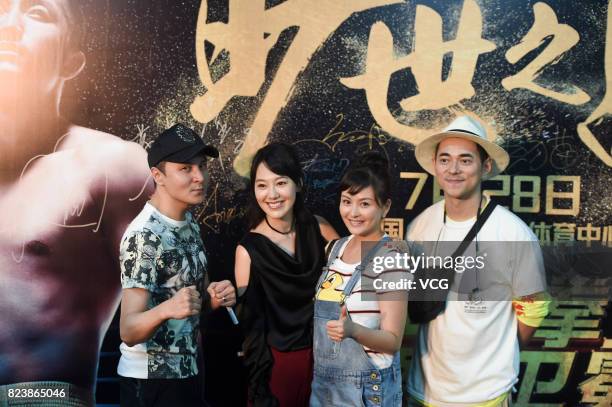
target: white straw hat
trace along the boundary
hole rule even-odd
[[[484,177],[486,179],[493,177],[500,173],[507,167],[510,159],[508,153],[500,146],[493,142],[488,140],[485,129],[479,122],[468,116],[459,116],[454,120],[440,133],[431,136],[425,139],[416,146],[415,151],[415,156],[419,164],[430,174],[435,175],[435,173],[433,161],[437,145],[443,140],[450,137],[466,139],[474,142],[479,145],[487,152],[493,163],[491,172]]]

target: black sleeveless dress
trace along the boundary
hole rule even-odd
[[[273,350],[278,358],[279,352],[290,352],[312,348],[312,324],[313,320],[315,287],[322,270],[325,244],[315,217],[309,214],[304,221],[297,222],[296,231],[295,254],[291,255],[262,234],[252,232],[248,232],[240,243],[248,252],[251,260],[251,267],[248,287],[242,298],[242,305],[240,319],[245,338],[243,345],[245,365],[249,375],[249,401],[255,405],[276,405],[276,398],[280,398],[277,390],[270,391],[270,381],[274,365]]]

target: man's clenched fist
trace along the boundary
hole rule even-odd
[[[168,316],[168,319],[184,319],[191,316],[199,315],[201,310],[202,300],[200,295],[195,286],[188,286],[190,287],[185,287],[176,292],[173,297],[168,300],[164,303],[166,315]]]

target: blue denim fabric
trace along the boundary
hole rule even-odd
[[[362,345],[350,338],[346,338],[340,342],[333,341],[327,336],[326,323],[330,320],[338,320],[341,312],[341,304],[336,302],[316,300],[315,304],[314,317],[314,341],[313,345],[314,359],[314,373],[310,403],[310,407],[349,406],[366,406],[401,407],[402,403],[401,371],[398,351],[394,356],[392,364],[388,368],[380,369],[371,361],[364,350]],[[345,296],[350,293],[360,275],[360,270],[356,270],[345,288]]]

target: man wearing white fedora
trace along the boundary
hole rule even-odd
[[[510,391],[519,378],[519,343],[526,343],[547,314],[548,305],[542,257],[535,235],[523,221],[504,207],[493,204],[482,193],[481,183],[504,170],[509,162],[509,155],[503,148],[488,140],[486,132],[479,122],[468,116],[457,117],[444,131],[422,141],[415,149],[416,159],[425,170],[436,177],[444,194],[444,199],[428,208],[410,223],[406,235],[406,240],[420,242],[455,242],[469,241],[472,254],[479,256],[478,242],[483,246],[485,242],[505,242],[495,257],[496,266],[486,265],[484,271],[496,270],[495,284],[503,286],[508,292],[506,300],[487,294],[487,282],[480,288],[477,277],[475,287],[465,300],[453,288],[449,292],[441,310],[426,318],[419,328],[413,357],[407,380],[407,390],[410,395],[410,405],[447,406],[506,406],[511,402]],[[526,242],[535,249],[528,255],[506,248],[512,242]],[[453,257],[462,255],[456,250]]]

